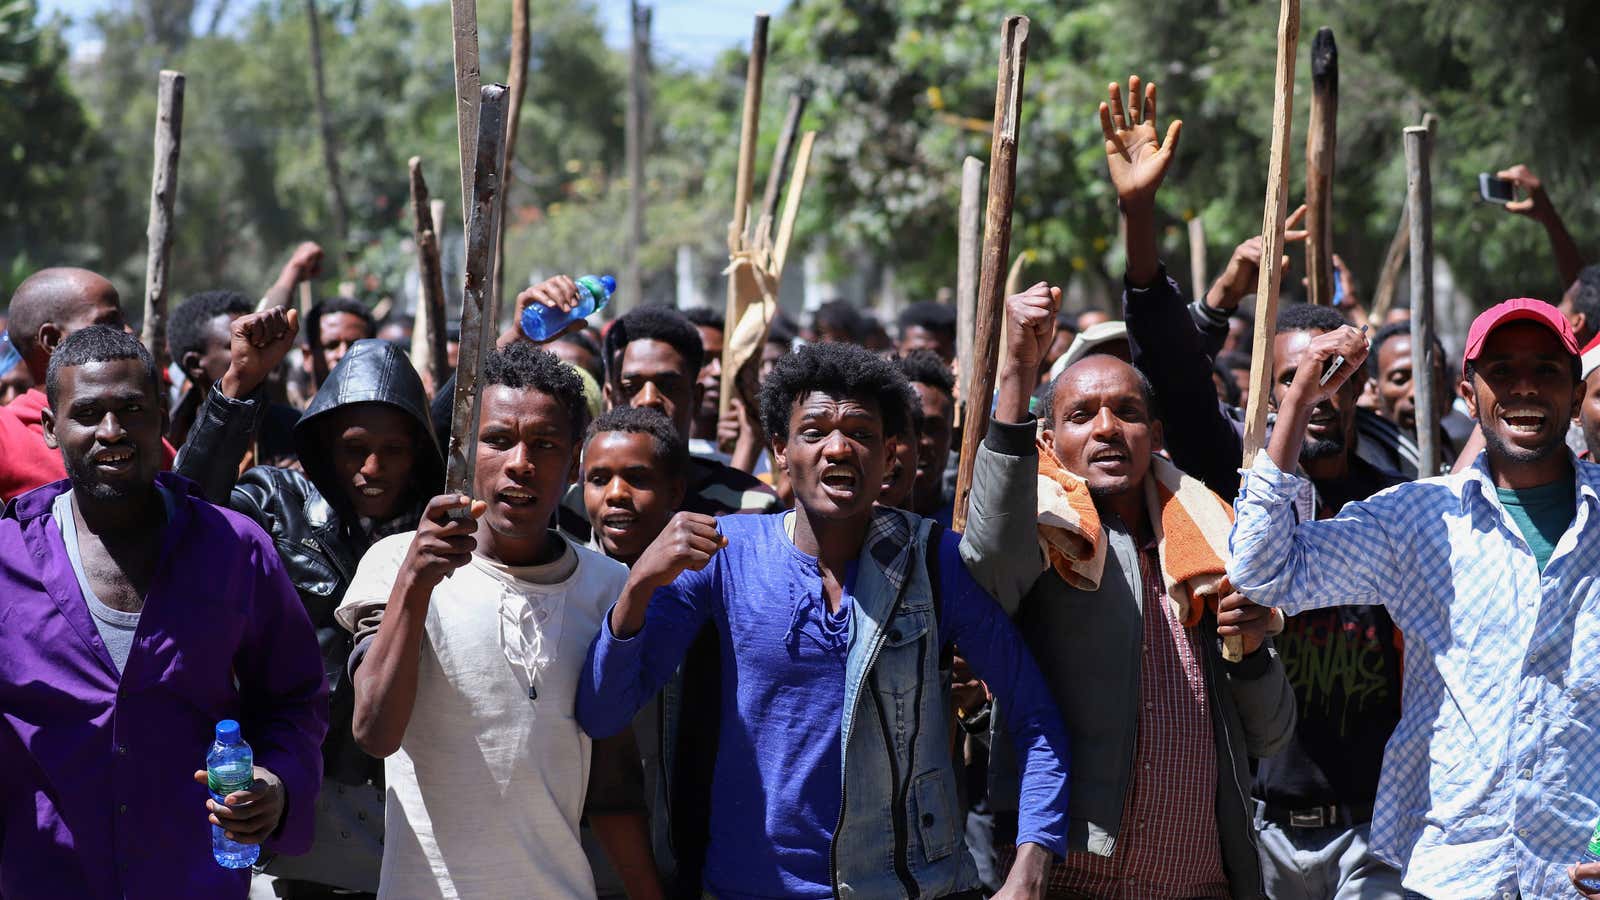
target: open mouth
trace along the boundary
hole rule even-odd
[[[834,466],[824,470],[820,480],[823,487],[829,491],[853,494],[857,490],[860,480],[859,475],[852,469],[840,466]]]
[[[92,461],[95,467],[101,471],[114,472],[120,472],[131,468],[135,452],[131,449],[118,448],[104,451],[94,455]]]
[[[387,488],[371,485],[360,486],[359,491],[362,496],[368,498],[376,498],[384,496],[387,492]]]
[[[638,516],[632,513],[617,512],[608,514],[601,519],[602,530],[611,535],[621,535],[630,532],[638,523]]]
[[[530,492],[521,488],[509,487],[498,491],[495,496],[497,501],[508,506],[519,508],[532,506],[536,501],[535,496]]]
[[[1093,452],[1088,460],[1092,466],[1101,464],[1108,465],[1124,464],[1131,461],[1131,455],[1123,448],[1109,448]]]
[[[1536,435],[1543,431],[1547,418],[1545,413],[1536,409],[1520,408],[1505,409],[1501,415],[1501,420],[1513,434]]]

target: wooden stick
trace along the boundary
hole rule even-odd
[[[184,95],[186,79],[181,72],[164,70],[159,73],[157,118],[154,134],[154,153],[150,209],[147,232],[148,245],[144,311],[141,339],[160,369],[165,369],[169,361],[165,334],[168,299],[168,268],[174,228],[173,217],[181,143]]]
[[[1369,317],[1375,327],[1381,327],[1388,314],[1397,291],[1400,272],[1408,256],[1410,235],[1409,207],[1403,202],[1399,222],[1395,233],[1388,248],[1376,287]],[[1430,133],[1429,149],[1431,154],[1433,142],[1431,138],[1437,134],[1438,118],[1433,112],[1423,115],[1422,124]]]
[[[1437,403],[1435,367],[1442,363],[1435,353],[1431,182],[1430,163],[1432,136],[1424,125],[1405,128],[1403,136],[1407,171],[1407,205],[1410,221],[1410,270],[1412,368],[1418,453],[1418,478],[1427,478],[1438,474],[1440,457],[1439,436],[1440,410]]]
[[[418,256],[419,288],[420,299],[413,327],[412,362],[419,370],[427,373],[436,392],[448,378],[444,325],[446,315],[439,239],[430,210],[429,191],[424,179],[419,156],[409,160],[410,184],[414,218],[414,235]]]
[[[512,24],[511,53],[508,80],[510,94],[507,115],[507,132],[504,151],[505,157],[499,170],[503,175],[495,217],[495,262],[493,288],[493,303],[497,318],[502,303],[504,284],[505,217],[508,207],[520,110],[525,95],[530,39],[528,0],[512,0]]]
[[[481,408],[480,385],[487,353],[494,347],[495,331],[488,280],[492,267],[493,242],[492,229],[497,192],[501,189],[499,169],[504,153],[507,88],[503,85],[482,86],[481,90],[474,172],[474,190],[467,235],[459,354],[447,460],[445,492],[475,496],[474,476],[477,438]]]
[[[320,134],[324,166],[332,197],[332,210],[334,229],[342,251],[348,253],[348,208],[344,190],[344,182],[339,165],[336,135],[327,101],[320,38],[320,22],[315,0],[306,0],[309,29],[310,53],[313,76],[313,98]]]
[[[650,8],[640,6],[636,0],[630,0],[632,30],[630,44],[625,136],[625,151],[629,185],[627,242],[623,283],[611,303],[615,314],[620,314],[641,301],[643,296],[643,275],[640,257],[646,238],[646,210],[648,187],[645,163],[648,134],[648,79],[650,34],[652,14]]]
[[[1010,251],[1010,231],[1015,189],[1017,147],[1027,43],[1030,20],[1023,15],[1008,16],[1002,25],[985,223],[969,385],[952,525],[955,531],[964,531],[977,449],[988,427],[1003,306],[1003,278]]]
[[[1192,299],[1203,300],[1208,289],[1206,266],[1206,239],[1203,220],[1197,215],[1188,220],[1187,227],[1189,243],[1189,257],[1192,292]]]
[[[1269,263],[1260,266],[1255,312],[1255,324],[1246,427],[1243,442],[1243,466],[1248,469],[1264,443],[1273,371],[1273,351],[1281,275],[1279,267],[1270,263],[1281,258],[1284,244],[1295,64],[1299,29],[1299,0],[1281,0],[1278,31],[1272,138],[1262,232],[1263,238],[1262,259]],[[1232,637],[1223,641],[1223,656],[1232,662],[1242,658],[1242,638]]]
[[[966,421],[966,400],[969,396],[973,362],[972,353],[977,305],[980,254],[982,241],[982,210],[983,162],[969,155],[963,161],[958,219],[958,251],[955,300],[957,309],[957,359],[960,403],[956,407],[956,426]]]
[[[745,246],[745,238],[752,187],[769,19],[767,14],[757,14],[754,19],[751,48],[747,69],[736,183],[734,214],[729,231],[729,248],[731,253]],[[722,381],[719,402],[719,413],[727,414],[737,389],[730,342],[724,346]],[[730,276],[728,280],[724,319],[730,328],[735,327],[743,311],[738,300],[736,279]]]
[[[1296,49],[1299,27],[1299,0],[1280,0],[1272,139],[1262,232],[1263,239],[1262,260],[1281,259],[1284,241],[1289,153]],[[1244,438],[1244,467],[1249,468],[1265,437],[1273,368],[1272,354],[1280,287],[1280,272],[1277,266],[1262,265],[1259,270],[1247,420]]]
[[[1339,74],[1337,48],[1331,28],[1323,27],[1315,35],[1311,50],[1312,92],[1306,154],[1307,239],[1305,248],[1310,302],[1317,305],[1332,305],[1335,292],[1332,259],[1332,189],[1335,161]]]
[[[795,144],[800,135],[799,128],[809,96],[809,88],[803,86],[791,94],[789,106],[775,150],[764,193],[761,215],[756,224],[752,245],[759,246],[771,236],[771,230],[776,220],[780,192]]]
[[[789,185],[786,192],[783,216],[773,247],[772,270],[776,278],[781,278],[784,268],[805,185],[809,162],[817,132],[808,130],[801,139]]]
[[[456,96],[461,188],[464,227],[470,230],[470,213],[473,201],[474,156],[477,143],[481,77],[479,61],[479,41],[476,0],[451,0],[451,13]]]
[[[1409,249],[1410,230],[1409,211],[1403,204],[1399,221],[1385,256],[1374,292],[1369,317],[1374,326],[1382,327],[1392,305],[1397,289],[1400,272],[1405,263]]]

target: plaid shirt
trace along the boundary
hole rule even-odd
[[[1600,810],[1600,578],[1600,465],[1574,461],[1578,488],[1575,515],[1542,573],[1521,533],[1499,502],[1484,454],[1462,473],[1403,484],[1347,506],[1332,520],[1302,521],[1294,506],[1309,484],[1279,470],[1263,452],[1245,474],[1232,541],[1232,582],[1253,600],[1291,612],[1345,603],[1385,604],[1405,636],[1402,718],[1388,745],[1372,828],[1375,853],[1404,871],[1404,887],[1431,897],[1567,898],[1573,893],[1564,869],[1579,857]]]
[[[1154,900],[1228,897],[1229,887],[1222,865],[1215,806],[1216,754],[1202,650],[1195,629],[1185,629],[1165,594],[1158,555],[1152,542],[1141,549],[1140,567],[1143,586],[1143,644],[1140,668],[1140,697],[1134,767],[1124,805],[1121,828],[1112,857],[1072,852],[1051,869],[1049,894],[1084,895],[1110,900]]]

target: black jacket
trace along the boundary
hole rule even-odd
[[[208,499],[248,515],[270,535],[316,629],[330,689],[330,729],[324,748],[326,776],[351,785],[382,778],[382,764],[358,750],[352,736],[353,692],[346,669],[352,638],[333,617],[361,558],[373,539],[357,519],[333,471],[325,423],[336,410],[356,404],[381,403],[404,411],[416,424],[415,496],[404,501],[402,518],[386,524],[388,533],[415,528],[424,502],[443,487],[444,463],[431,429],[426,394],[412,365],[402,352],[383,340],[357,341],[319,391],[292,433],[303,471],[259,465],[234,478],[238,465],[266,408],[260,390],[245,400],[231,400],[214,387],[176,460],[175,470],[199,483]]]

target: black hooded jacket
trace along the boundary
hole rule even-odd
[[[371,538],[358,520],[336,475],[325,424],[336,411],[356,404],[381,403],[401,410],[416,424],[415,461],[410,480],[415,494],[401,502],[403,521],[388,522],[390,532],[415,529],[423,504],[444,486],[444,462],[432,432],[425,389],[407,357],[389,342],[369,339],[355,343],[316,395],[292,433],[303,471],[267,466],[254,466],[235,480],[236,470],[266,405],[259,391],[246,400],[230,400],[214,387],[178,457],[174,470],[200,483],[208,499],[248,515],[269,534],[316,630],[330,690],[331,720],[324,751],[326,776],[354,785],[381,776],[381,764],[356,748],[351,732],[353,693],[346,668],[352,638],[333,618]]]

